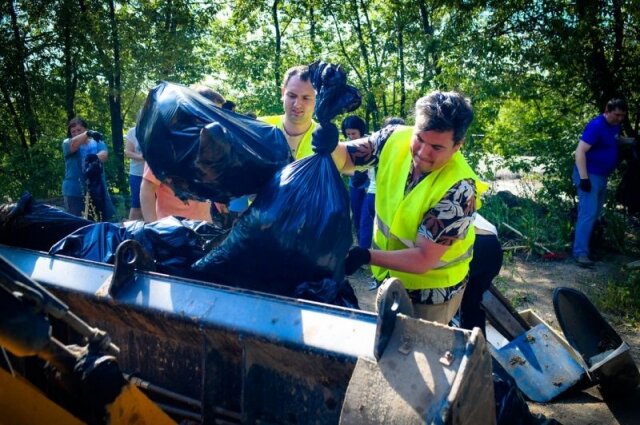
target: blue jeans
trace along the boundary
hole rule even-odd
[[[592,187],[590,192],[584,192],[579,187],[580,177],[576,167],[574,167],[573,176],[573,181],[576,186],[578,194],[578,215],[575,230],[575,236],[573,250],[573,257],[589,256],[589,243],[595,222],[600,215],[602,211],[606,198],[607,177],[591,174],[589,177]]]
[[[361,211],[360,226],[358,236],[358,245],[363,248],[371,248],[372,239],[375,214],[375,194],[371,193],[367,193],[365,196]]]
[[[356,235],[359,235],[360,229],[360,223],[362,211],[363,202],[366,194],[366,188],[358,188],[350,186],[350,200],[352,219],[353,224],[356,231]]]

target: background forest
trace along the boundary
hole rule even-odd
[[[238,104],[238,110],[259,115],[281,113],[280,86],[282,75],[289,66],[321,60],[341,64],[349,72],[349,81],[363,93],[363,104],[356,113],[366,118],[370,130],[376,130],[386,116],[401,116],[411,123],[411,109],[416,99],[433,89],[460,90],[471,98],[477,115],[467,137],[463,152],[473,165],[483,164],[484,179],[493,180],[497,162],[524,176],[530,168],[544,166],[526,200],[508,204],[496,196],[487,198],[482,213],[496,224],[507,223],[521,231],[527,252],[566,251],[570,245],[575,192],[569,180],[575,146],[586,122],[601,111],[609,98],[622,95],[627,99],[630,109],[624,125],[627,136],[637,136],[640,119],[640,8],[637,0],[269,0],[120,0],[5,0],[0,2],[0,202],[15,200],[26,189],[39,199],[59,199],[64,170],[61,143],[66,136],[66,121],[77,115],[86,118],[91,128],[104,134],[110,150],[107,174],[120,219],[126,216],[128,205],[127,165],[123,153],[123,134],[132,126],[149,90],[162,80],[186,84],[204,82]],[[609,279],[601,284],[600,306],[637,324],[640,320],[640,268]],[[640,251],[639,222],[611,201],[607,210],[607,233],[599,242],[600,252],[637,255]],[[620,179],[619,173],[611,181],[613,188]],[[503,241],[510,233],[501,227]]]
[[[14,199],[27,189],[38,198],[59,197],[64,168],[61,147],[67,120],[78,114],[88,120],[90,127],[105,134],[110,151],[107,176],[116,199],[126,200],[128,190],[122,136],[134,123],[148,91],[160,80],[189,84],[202,81],[238,104],[238,111],[262,114],[281,113],[280,88],[282,73],[290,66],[320,59],[345,66],[351,82],[363,92],[363,106],[356,112],[367,119],[370,130],[376,130],[386,116],[401,116],[411,122],[411,108],[417,98],[434,88],[461,90],[472,99],[477,114],[463,151],[473,163],[499,158],[515,172],[542,164],[545,168],[539,199],[547,204],[573,202],[574,195],[569,176],[575,147],[584,124],[601,110],[609,98],[622,94],[631,105],[625,128],[628,135],[636,135],[640,118],[640,6],[632,0],[509,0],[491,1],[469,0],[328,0],[320,1],[128,0],[7,0],[2,2],[0,90],[0,198]]]

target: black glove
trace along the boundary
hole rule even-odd
[[[369,264],[371,260],[371,255],[368,249],[363,248],[355,246],[351,248],[348,253],[346,258],[344,264],[345,275],[351,275],[357,271],[362,265]]]
[[[580,189],[585,192],[590,192],[592,187],[589,178],[584,178],[586,179],[580,179],[579,186]]]
[[[339,132],[335,124],[328,122],[321,123],[320,122],[312,134],[312,142],[313,152],[320,154],[331,154],[338,144]]]
[[[96,131],[89,130],[88,129],[86,133],[87,137],[92,138],[97,141],[99,141],[103,139],[103,138],[102,134]]]

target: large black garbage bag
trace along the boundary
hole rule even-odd
[[[353,289],[346,279],[339,283],[331,279],[324,279],[317,282],[304,282],[296,287],[293,294],[293,297],[307,300],[356,309],[360,309],[357,298]]]
[[[140,242],[147,252],[154,258],[157,271],[166,274],[187,277],[195,277],[191,271],[191,265],[224,240],[228,234],[228,230],[205,221],[184,219],[176,217],[166,217],[158,221],[140,226],[140,221],[137,228],[130,228],[132,238]]]
[[[234,286],[282,295],[292,296],[294,289],[301,283],[329,278],[341,283],[343,276],[343,260],[352,242],[348,195],[330,155],[314,155],[289,164],[279,172],[274,177],[257,196],[249,208],[240,217],[223,243],[193,265],[193,269],[204,279]]]
[[[350,111],[360,105],[359,92],[346,84],[346,76],[341,67],[316,61],[310,68],[310,80],[317,92],[315,114],[321,124],[313,135],[314,149],[318,154],[291,163],[278,172],[260,192],[248,210],[240,216],[227,239],[205,257],[194,264],[193,270],[205,279],[240,287],[292,297],[298,285],[306,282],[319,282],[326,278],[342,283],[344,259],[352,241],[348,194],[330,155],[337,143],[338,131],[330,121],[337,114]]]
[[[51,248],[50,253],[70,256],[95,261],[114,264],[116,250],[119,244],[129,238],[138,241],[153,259],[156,266],[156,271],[167,274],[184,277],[191,277],[190,267],[192,263],[202,257],[221,241],[225,237],[227,232],[204,221],[184,219],[170,216],[152,223],[145,224],[141,221],[131,221],[121,225],[110,223],[99,223],[84,227],[69,235],[60,241]]]
[[[123,241],[127,239],[127,232],[126,228],[118,224],[102,222],[86,226],[76,231],[62,239],[50,248],[49,254],[58,254],[100,262],[113,264],[116,248]]]
[[[103,175],[103,165],[96,154],[89,154],[86,158],[83,167],[83,172],[86,179],[88,192],[95,211],[90,211],[91,215],[95,216],[96,221],[106,221],[110,220],[115,212],[115,210],[108,192]]]
[[[92,224],[93,222],[71,214],[52,206],[36,202],[30,193],[24,193],[17,203],[11,203],[0,205],[0,243],[12,246],[43,251],[48,251],[56,242],[80,228]]]
[[[210,101],[193,90],[181,85],[163,82],[150,91],[136,126],[136,136],[140,142],[145,159],[157,178],[170,186],[181,199],[208,199],[225,203],[231,198],[254,193],[280,169],[292,160],[288,145],[281,131],[263,122],[217,107]]]

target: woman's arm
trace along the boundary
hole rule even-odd
[[[128,139],[126,139],[125,148],[125,155],[130,158],[132,159],[139,160],[143,160],[143,158],[142,154],[136,151],[134,143]]]

